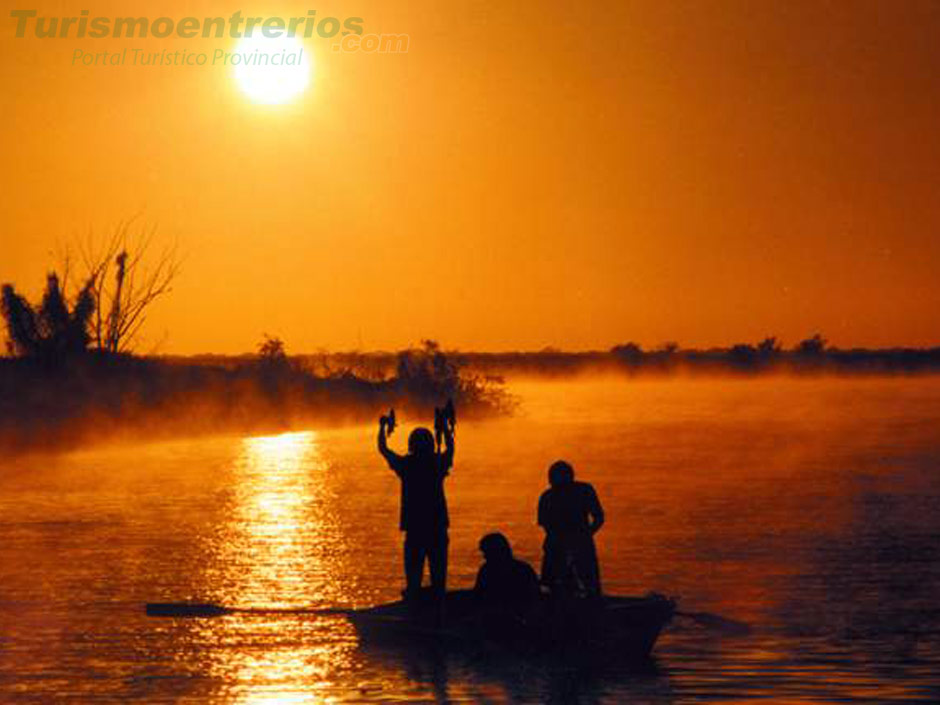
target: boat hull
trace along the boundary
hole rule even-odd
[[[429,641],[454,647],[506,651],[518,654],[560,656],[567,659],[610,660],[637,662],[649,657],[662,630],[672,619],[676,606],[674,601],[658,595],[643,597],[621,597],[609,596],[593,599],[554,600],[545,596],[525,619],[481,608],[471,590],[448,592],[442,604],[429,595],[412,602],[401,601],[349,612],[347,616],[364,640],[398,643],[404,646]]]

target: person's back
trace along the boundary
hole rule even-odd
[[[542,582],[556,591],[570,590],[569,584],[574,576],[578,579],[588,594],[600,594],[601,590],[598,561],[593,536],[604,524],[604,513],[594,488],[590,484],[574,481],[574,469],[566,461],[558,461],[549,468],[550,488],[541,495],[538,506],[538,523],[545,530],[546,536],[543,546]]]
[[[398,456],[389,461],[390,468],[401,478],[401,501],[399,527],[401,531],[437,531],[449,527],[449,519],[444,488],[444,482],[449,473],[451,459],[443,453],[431,452],[431,454]]]
[[[594,488],[588,483],[573,481],[569,483],[551,487],[542,494],[539,504],[539,524],[548,532],[561,535],[591,534],[591,517],[598,512],[599,502]]]

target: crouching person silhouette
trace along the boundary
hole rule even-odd
[[[601,588],[597,555],[593,536],[604,524],[604,513],[594,488],[589,483],[575,482],[573,466],[564,461],[556,461],[549,469],[548,475],[550,488],[541,495],[538,505],[538,523],[546,532],[542,568],[542,582],[550,588],[554,594],[571,594],[582,591],[588,595],[600,595]]]
[[[453,463],[455,447],[452,422],[437,429],[444,444],[443,452],[435,447],[435,437],[429,429],[421,427],[412,430],[408,440],[408,455],[401,456],[388,448],[387,436],[394,428],[394,413],[380,419],[378,438],[378,450],[401,481],[400,530],[404,532],[404,565],[406,581],[405,599],[416,599],[420,593],[425,561],[429,564],[431,587],[436,596],[443,597],[446,587],[449,518],[444,490],[444,482]]]
[[[532,567],[524,561],[515,558],[508,540],[502,533],[491,533],[484,536],[478,544],[485,560],[478,572],[474,590],[477,600],[484,609],[521,618],[526,618],[537,604],[540,596],[538,578]]]

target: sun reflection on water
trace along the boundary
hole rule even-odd
[[[222,549],[230,553],[229,562],[242,568],[234,574],[236,592],[229,596],[232,602],[257,604],[267,606],[294,606],[308,602],[305,577],[309,568],[308,546],[316,540],[328,518],[315,512],[318,489],[322,494],[322,477],[319,482],[313,475],[323,475],[328,469],[320,456],[316,433],[306,432],[245,439],[234,510],[228,538]]]
[[[216,533],[216,545],[209,583],[214,586],[214,600],[229,606],[288,608],[349,602],[343,588],[343,576],[347,574],[345,541],[337,518],[329,475],[330,466],[321,453],[319,438],[315,431],[246,438],[234,469],[234,482],[230,490],[228,520]],[[329,675],[342,667],[355,643],[350,627],[343,619],[295,615],[239,614],[199,624],[200,636],[212,645],[211,674],[222,682],[227,696],[240,703],[293,703],[322,702],[324,690],[330,689]]]

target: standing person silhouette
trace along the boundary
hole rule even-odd
[[[388,448],[387,437],[394,427],[394,415],[380,418],[378,438],[378,450],[401,481],[401,504],[399,529],[405,533],[404,546],[404,565],[406,581],[405,599],[415,599],[420,592],[425,560],[428,562],[432,589],[436,596],[443,597],[446,587],[449,518],[444,490],[444,482],[453,464],[455,447],[453,423],[436,422],[437,430],[443,440],[444,450],[435,449],[435,437],[429,429],[421,427],[412,430],[408,440],[408,455],[401,456]]]
[[[587,595],[600,595],[601,591],[597,554],[593,536],[604,524],[604,513],[594,488],[590,484],[575,481],[573,468],[568,462],[559,460],[551,465],[548,472],[550,488],[541,495],[538,505],[538,523],[545,531],[546,535],[543,547],[542,582],[556,592],[570,592],[573,577],[577,577]]]

